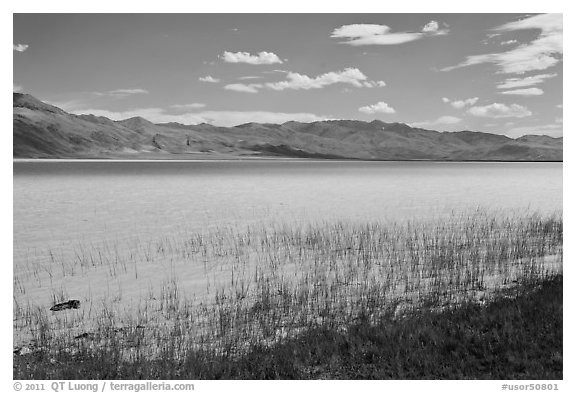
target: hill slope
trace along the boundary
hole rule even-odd
[[[25,94],[13,93],[13,158],[153,158],[157,159],[219,157],[270,157],[337,158],[376,160],[457,160],[538,161],[562,161],[562,138],[530,135],[515,139],[500,135],[468,131],[445,133],[411,127],[402,123],[387,123],[379,121],[366,122],[351,120],[339,120],[304,123],[291,121],[283,124],[271,124],[249,123],[232,127],[218,127],[207,124],[185,125],[174,123],[156,124],[139,117],[118,121],[91,115],[73,115]]]

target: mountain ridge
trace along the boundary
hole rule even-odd
[[[472,131],[442,132],[414,127],[404,123],[388,123],[378,120],[367,122],[356,120],[330,120],[305,123],[292,121],[276,124],[251,122],[231,127],[222,127],[209,124],[187,125],[176,123],[154,123],[140,117],[115,121],[102,116],[70,114],[59,108],[43,102],[28,94],[13,93],[13,158],[148,158],[153,159],[244,158],[269,157],[376,160],[504,161],[562,161],[563,138],[534,135],[527,135],[514,139],[507,136]]]

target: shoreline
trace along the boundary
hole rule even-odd
[[[491,301],[483,305],[467,302],[439,312],[425,307],[397,320],[384,316],[373,324],[366,320],[360,319],[340,330],[325,324],[310,327],[296,336],[270,346],[257,346],[237,357],[212,351],[190,350],[184,359],[172,358],[169,353],[162,354],[158,359],[136,356],[126,359],[117,356],[119,351],[114,342],[99,348],[79,343],[79,350],[74,353],[63,348],[55,354],[44,350],[22,353],[21,348],[13,354],[13,378],[27,380],[70,379],[115,379],[119,380],[144,379],[247,379],[255,380],[282,379],[310,380],[341,379],[411,380],[432,379],[506,379],[523,380],[530,379],[563,380],[563,298],[563,274],[558,274],[539,281],[522,283],[516,287],[500,290]],[[532,339],[535,334],[539,340]]]

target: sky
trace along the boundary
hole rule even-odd
[[[72,113],[90,113],[119,120],[139,115],[153,122],[206,123],[229,126],[250,122],[282,123],[291,120],[307,122],[326,119],[382,120],[442,131],[474,130],[517,137],[527,134],[562,136],[563,20],[562,14],[341,14],[13,14],[13,91],[28,93]]]

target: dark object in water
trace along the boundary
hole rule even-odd
[[[93,339],[95,338],[95,334],[93,333],[85,332],[73,338],[78,339]]]
[[[80,306],[80,301],[78,300],[69,300],[69,301],[62,303],[57,304],[50,308],[51,311],[59,311],[69,309],[73,309],[71,308],[78,309]]]

